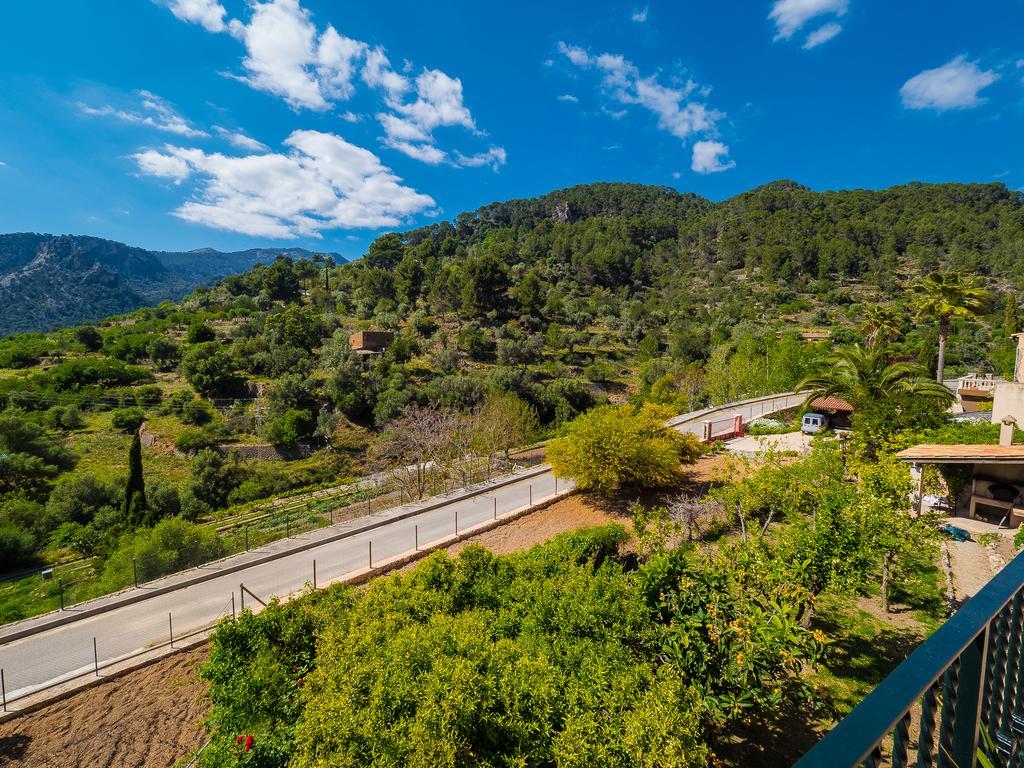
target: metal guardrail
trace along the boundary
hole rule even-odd
[[[997,754],[984,754],[992,766],[1022,765],[1024,748],[1024,555],[1017,556],[883,681],[864,700],[796,764],[796,768],[835,768],[889,764],[895,768],[909,767],[972,768],[978,763],[979,745],[990,743]],[[984,730],[991,739],[983,739]]]

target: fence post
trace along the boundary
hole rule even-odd
[[[133,578],[134,586],[137,590],[138,586],[137,563],[137,558],[133,557]]]
[[[247,524],[244,529],[245,537],[245,552],[249,551],[249,527]]]
[[[333,525],[333,514],[334,510],[333,506],[329,508],[329,514],[330,524]]]
[[[372,512],[371,505],[371,499],[369,493],[368,494],[366,500],[366,504],[367,512],[368,516]]]
[[[530,484],[529,487],[529,506],[533,507],[532,506],[533,504],[532,493],[532,484]]]
[[[97,642],[96,637],[93,638],[94,658],[94,668],[95,676],[99,677],[98,657]]]
[[[60,611],[64,611],[65,606],[64,599],[64,592],[63,581],[62,579],[58,579],[60,609]]]
[[[496,521],[497,515],[497,498],[495,495],[493,498],[493,517]]]
[[[419,548],[418,543],[418,525],[417,523],[414,527],[415,537],[415,546],[414,551],[418,551]]]
[[[312,565],[313,571],[313,589],[316,590],[317,588],[317,583],[316,562],[315,558]]]
[[[168,612],[169,633],[170,643],[170,647],[174,648],[173,647],[174,638],[173,637],[173,631],[172,616],[171,612]]]
[[[7,710],[6,693],[5,687],[4,670],[0,667],[0,694],[2,694],[2,698],[3,710],[5,713]]]
[[[558,492],[558,480],[557,476],[554,476],[554,491],[556,495]]]
[[[456,508],[454,511],[454,532],[457,537],[458,531],[459,527],[458,522],[458,511]]]
[[[236,621],[236,613],[235,596],[233,590],[231,594],[232,618],[233,622]]]
[[[371,571],[373,567],[372,562],[372,540],[368,540],[368,562],[369,568]]]
[[[286,512],[286,538],[290,538],[290,514]]]
[[[952,730],[951,759],[955,765],[973,766],[978,746],[979,726],[983,704],[986,679],[987,651],[989,634],[992,628],[990,623],[965,649],[960,656],[960,665],[956,706]]]
[[[245,607],[244,590],[244,584],[240,583],[240,612],[244,612]]]

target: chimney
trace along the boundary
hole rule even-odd
[[[1001,420],[1001,425],[999,439],[999,446],[1009,446],[1013,443],[1014,430],[1016,423],[1016,419],[1012,416],[1008,415]]]

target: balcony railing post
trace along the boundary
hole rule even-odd
[[[960,661],[950,757],[955,766],[973,766],[977,752],[980,727],[980,718],[983,707],[986,684],[985,675],[989,635],[991,621],[978,636],[965,648],[960,657]]]

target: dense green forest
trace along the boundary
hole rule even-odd
[[[916,278],[938,267],[978,275],[994,296],[978,320],[953,320],[946,370],[1004,371],[1013,361],[1007,333],[1018,330],[1015,293],[1024,283],[1024,198],[1002,185],[907,185],[879,191],[814,192],[791,182],[775,182],[718,204],[664,187],[597,183],[489,206],[428,227],[380,236],[358,262],[336,265],[330,258],[276,259],[183,299],[76,328],[6,337],[0,344],[0,561],[10,568],[77,555],[96,556],[100,567],[118,551],[141,546],[131,537],[164,519],[213,520],[233,508],[301,488],[330,484],[409,459],[395,446],[389,426],[417,409],[507,415],[506,444],[544,437],[595,404],[652,401],[681,411],[794,386],[834,344],[859,341],[869,334],[866,312],[879,304],[891,308],[891,353],[934,367],[938,324],[914,321],[907,290]],[[349,348],[348,335],[363,328],[395,332],[383,355],[362,355]],[[257,444],[277,445],[281,458],[254,457],[240,449]],[[132,445],[140,425],[148,439],[138,449]]]

